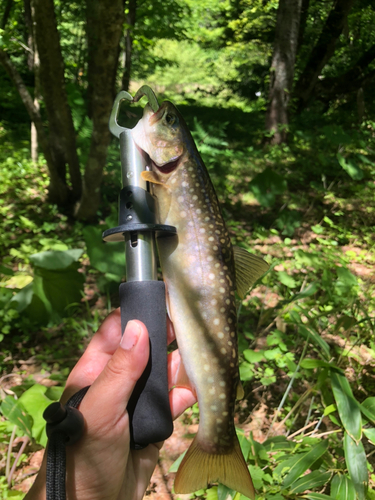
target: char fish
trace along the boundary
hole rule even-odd
[[[145,107],[143,117],[132,131],[134,142],[150,156],[152,169],[142,173],[142,177],[151,183],[153,193],[157,199],[160,223],[176,226],[178,235],[158,238],[157,242],[163,277],[166,284],[168,312],[174,327],[183,365],[179,374],[182,386],[186,374],[197,395],[200,412],[199,430],[179,467],[175,480],[174,487],[176,493],[190,493],[206,487],[213,482],[219,482],[254,499],[254,487],[236,435],[234,423],[234,409],[236,396],[241,390],[238,367],[237,322],[235,290],[243,297],[251,284],[269,268],[266,262],[242,249],[232,246],[220,209],[217,197],[207,171],[184,119],[172,103],[165,101],[155,114],[149,105]]]

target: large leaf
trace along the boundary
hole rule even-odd
[[[78,261],[83,252],[83,249],[70,249],[72,250],[60,251],[55,251],[51,250],[34,254],[30,256],[30,260],[34,266],[45,269],[50,270],[60,270],[65,269],[71,265],[74,262]]]
[[[31,418],[27,413],[20,400],[16,400],[10,396],[6,396],[1,405],[0,404],[0,409],[5,418],[9,420],[13,424],[20,428],[22,432],[30,438],[31,436],[33,422]]]
[[[363,432],[369,441],[373,444],[375,444],[375,428],[367,428],[369,429],[364,428],[363,431]]]
[[[362,420],[359,405],[353,396],[349,383],[344,375],[335,371],[331,371],[331,380],[333,392],[340,418],[345,429],[352,438],[357,442],[361,439],[362,433]]]
[[[295,494],[304,492],[304,491],[323,486],[327,482],[328,482],[331,476],[331,472],[323,472],[319,470],[316,470],[312,472],[295,481],[291,486],[289,492]]]
[[[84,228],[83,233],[86,244],[91,266],[92,266],[101,272],[107,274],[112,274],[118,276],[118,282],[125,273],[125,246],[123,242],[117,243],[104,243],[102,239],[102,229],[92,226],[88,226]]]
[[[356,500],[356,493],[353,482],[349,479],[346,475],[336,474],[333,479],[331,483],[331,496],[337,500]]]
[[[339,153],[337,153],[337,159],[340,165],[349,175],[353,180],[360,180],[362,179],[364,175],[362,170],[356,163],[353,159],[349,158],[345,158]]]
[[[81,301],[85,276],[76,270],[77,264],[73,264],[62,271],[56,270],[52,271],[47,269],[36,268],[34,282],[36,287],[34,290],[44,303],[49,312],[54,312],[62,316],[66,311],[66,307],[73,303],[78,303]]]
[[[261,205],[267,207],[272,207],[276,200],[276,195],[282,194],[287,188],[287,183],[285,179],[270,168],[266,168],[262,173],[256,175],[249,185],[249,188]]]
[[[357,444],[350,436],[347,432],[345,432],[344,441],[344,450],[347,467],[352,481],[358,496],[358,500],[365,500],[368,484],[368,475],[366,455],[363,445],[361,441]]]
[[[19,400],[27,412],[33,419],[32,431],[32,435],[36,442],[46,447],[47,442],[47,438],[45,429],[46,423],[43,417],[44,410],[53,402],[45,396],[48,388],[40,384],[36,384],[23,393]]]
[[[283,484],[284,487],[288,487],[297,479],[319,459],[326,451],[328,447],[328,440],[322,440],[309,451],[298,456],[298,460],[292,465],[287,475],[284,479]]]

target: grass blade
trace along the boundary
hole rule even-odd
[[[309,452],[301,454],[297,461],[292,465],[287,475],[284,480],[283,485],[284,487],[288,487],[293,483],[323,455],[326,451],[328,447],[328,440],[323,440],[313,447]]]
[[[346,462],[350,476],[355,488],[359,500],[365,500],[368,486],[368,476],[366,454],[362,442],[357,443],[350,437],[349,433],[345,433],[344,442],[344,450]]]
[[[331,371],[331,380],[334,397],[336,401],[338,411],[343,425],[348,434],[357,442],[360,441],[362,434],[362,420],[359,405],[353,396],[349,383],[345,376],[337,372]]]
[[[355,500],[356,496],[356,493],[353,482],[345,475],[336,474],[333,479],[331,483],[331,496],[337,500]]]
[[[295,494],[304,492],[304,491],[323,486],[327,482],[328,482],[331,476],[331,472],[326,472],[324,473],[319,470],[316,470],[308,474],[297,480],[293,483],[289,492]]]

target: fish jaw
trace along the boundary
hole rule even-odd
[[[132,136],[137,146],[147,153],[154,164],[154,170],[158,171],[161,175],[169,175],[178,165],[178,161],[183,155],[185,151],[183,136],[183,128],[179,126],[179,115],[175,107],[166,100],[155,114],[148,103],[144,109],[144,113],[142,118],[132,130]],[[169,168],[167,164],[175,164],[170,166],[174,168]]]

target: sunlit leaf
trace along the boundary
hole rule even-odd
[[[307,494],[302,496],[302,498],[306,498],[310,500],[332,500],[333,498],[334,497],[327,495],[318,493],[310,492],[312,493],[307,493]]]
[[[46,423],[43,417],[44,410],[50,405],[52,401],[44,395],[47,391],[47,387],[39,384],[35,384],[22,394],[19,400],[22,404],[27,412],[33,418],[32,435],[36,442],[46,447],[47,442],[47,438],[45,429]]]
[[[353,180],[362,180],[364,175],[362,169],[357,165],[353,159],[349,158],[345,158],[339,153],[337,153],[337,159],[340,165],[349,175]]]
[[[352,481],[358,496],[358,500],[363,500],[365,499],[368,486],[368,476],[367,463],[365,451],[361,440],[357,445],[347,432],[345,432],[344,441],[344,449],[346,464]]]
[[[23,405],[19,400],[15,400],[12,396],[6,396],[0,406],[0,409],[5,418],[9,420],[13,424],[20,428],[21,431],[30,438],[32,437],[31,430],[32,430],[33,422],[31,418],[27,413]]]
[[[328,448],[328,440],[323,440],[309,450],[307,453],[300,454],[297,461],[292,465],[288,473],[283,482],[283,487],[288,487],[308,469],[325,453]]]
[[[30,260],[34,265],[43,269],[50,270],[60,270],[65,269],[73,263],[78,261],[83,252],[83,249],[70,249],[72,250],[60,251],[51,251],[53,250],[38,253],[30,256]]]
[[[369,441],[373,444],[375,444],[375,428],[365,428],[364,427],[363,432]]]
[[[356,496],[356,492],[353,483],[346,475],[336,474],[333,479],[331,483],[331,496],[337,500],[355,500]]]
[[[372,422],[375,423],[375,397],[368,397],[360,406],[360,408],[362,412],[365,416],[368,419]]]
[[[340,418],[344,427],[349,434],[355,441],[359,441],[361,439],[362,431],[362,424],[361,413],[359,405],[353,396],[349,383],[345,376],[342,374],[332,371],[331,374],[331,378],[332,388]]]

